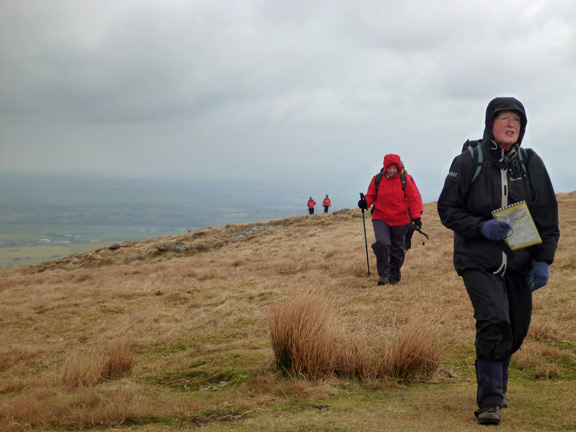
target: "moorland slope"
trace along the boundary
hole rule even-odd
[[[434,202],[425,205],[423,230],[431,237],[423,244],[417,233],[403,269],[403,280],[396,286],[377,287],[373,253],[368,254],[373,275],[368,277],[362,215],[358,209],[239,225],[218,226],[175,236],[121,243],[46,263],[0,270],[0,429],[5,431],[32,430],[128,430],[151,431],[202,430],[353,431],[462,431],[478,429],[472,413],[475,407],[474,350],[474,323],[468,297],[452,266],[452,234],[440,224]],[[339,324],[350,333],[373,339],[383,329],[396,331],[416,317],[434,324],[442,350],[440,362],[433,376],[413,381],[376,377],[361,378],[288,376],[275,369],[269,329],[270,310],[304,292],[327,299]],[[519,431],[576,430],[576,371],[576,192],[559,194],[561,238],[549,285],[535,293],[533,324],[524,348],[513,358],[509,408],[504,413],[502,430]],[[367,220],[368,247],[374,235]]]

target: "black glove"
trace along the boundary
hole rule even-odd
[[[420,230],[422,226],[422,222],[421,218],[414,218],[413,220],[413,224],[417,230]]]
[[[363,196],[358,202],[358,206],[360,209],[367,210],[368,208],[368,204],[365,198]]]

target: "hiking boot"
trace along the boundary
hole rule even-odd
[[[395,280],[390,280],[389,283],[390,285],[394,285],[398,284],[399,281]]]
[[[509,404],[508,406],[508,401],[506,395],[504,395],[503,398],[502,404],[502,408],[508,408]]]
[[[501,410],[499,406],[494,406],[485,409],[476,411],[475,414],[477,418],[480,425],[499,425],[501,420]]]
[[[384,276],[381,276],[378,281],[378,285],[387,285],[389,282],[388,278]]]

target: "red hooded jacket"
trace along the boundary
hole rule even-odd
[[[399,156],[394,154],[389,154],[384,157],[384,174],[381,178],[377,194],[376,194],[375,175],[372,179],[365,197],[369,208],[374,203],[372,218],[383,220],[390,226],[406,225],[411,222],[408,213],[408,208],[413,218],[421,218],[423,209],[423,205],[420,193],[411,175],[406,175],[406,185],[403,192],[400,174],[401,160]],[[393,177],[389,177],[386,173],[387,168],[392,165],[398,166],[398,174]]]

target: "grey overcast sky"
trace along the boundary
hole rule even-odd
[[[426,203],[437,199],[450,163],[466,139],[482,136],[486,104],[495,96],[515,96],[525,104],[529,120],[524,146],[534,148],[546,162],[557,192],[576,190],[576,18],[576,8],[571,0],[137,0],[0,0],[0,171],[5,173],[82,174],[93,176],[195,179],[228,178],[320,184],[364,192],[372,176],[380,169],[385,153],[399,153],[419,185]]]

